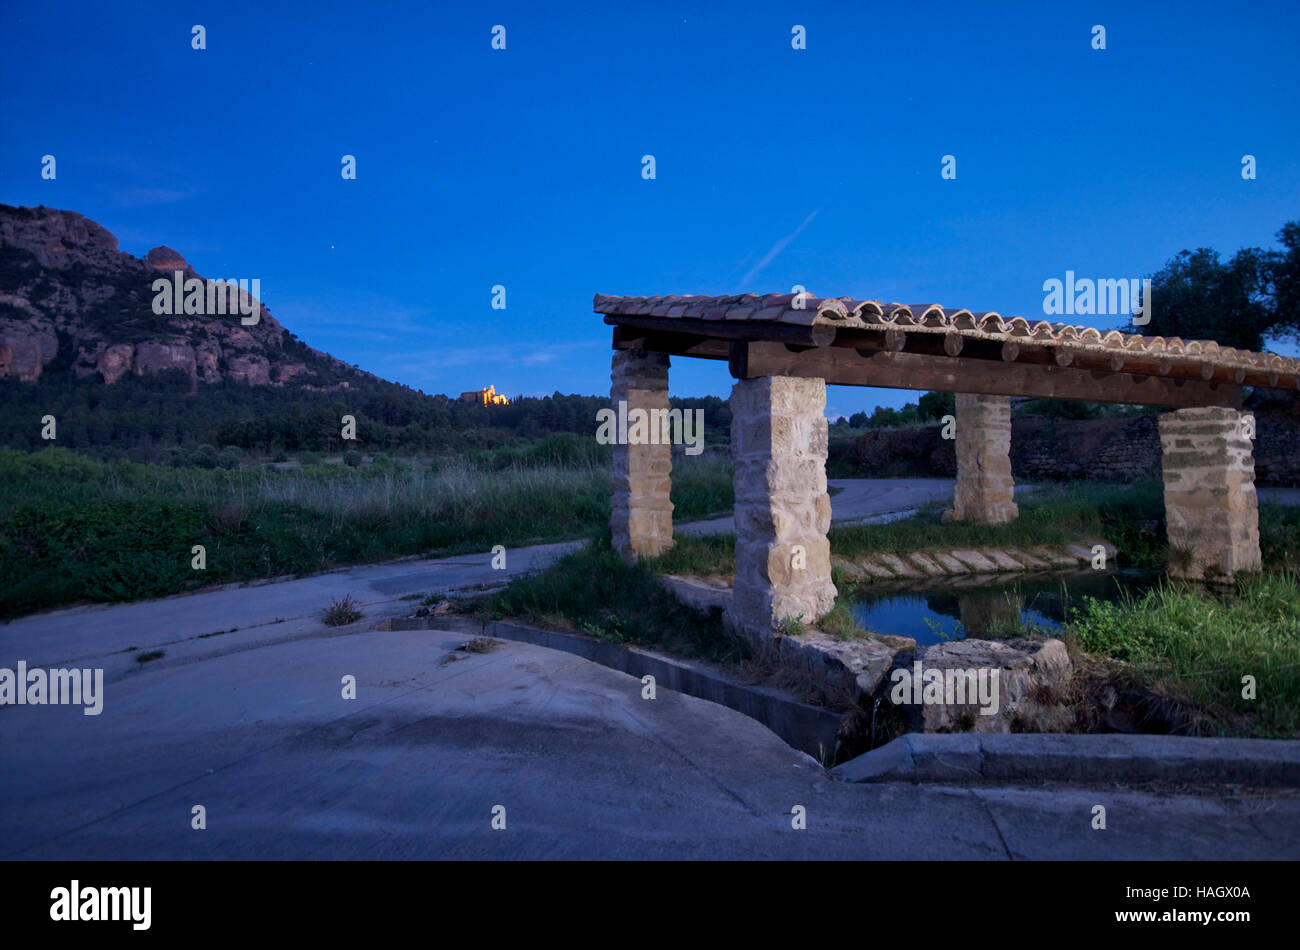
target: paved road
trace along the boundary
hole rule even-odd
[[[1257,487],[1257,494],[1261,502],[1272,502],[1290,506],[1300,506],[1300,488],[1264,487]]]
[[[1300,798],[1156,794],[1113,788],[982,788],[854,785],[837,781],[753,720],[731,710],[666,690],[644,701],[639,680],[566,654],[517,642],[448,662],[468,634],[442,631],[370,632],[365,625],[223,653],[212,638],[204,655],[179,653],[110,677],[99,717],[65,706],[5,706],[0,716],[0,859],[536,858],[1172,859],[1290,859],[1300,852]],[[1106,806],[1107,830],[1092,830],[1092,809]],[[341,698],[343,676],[356,676],[357,698]],[[806,808],[806,830],[791,828],[794,806]],[[190,827],[196,804],[206,810],[206,830]],[[506,829],[491,829],[494,807],[505,806]]]
[[[831,496],[832,521],[836,523],[852,523],[889,520],[912,513],[919,507],[936,502],[951,502],[955,483],[950,479],[928,479],[900,478],[896,479],[830,479],[827,484],[840,490]],[[734,533],[734,522],[731,516],[674,526],[675,532],[691,534]],[[1033,486],[1017,485],[1017,492],[1033,490]]]

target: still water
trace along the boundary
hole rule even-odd
[[[1089,572],[1038,576],[975,587],[937,587],[920,590],[891,590],[872,596],[860,597],[853,607],[855,619],[867,629],[877,633],[913,637],[920,646],[968,636],[982,638],[1017,635],[1017,628],[1031,626],[1049,630],[1060,628],[1071,608],[1081,606],[1084,596],[1107,601],[1121,599],[1126,593],[1136,597],[1158,584],[1158,572],[1119,571]]]

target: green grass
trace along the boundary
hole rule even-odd
[[[629,563],[611,550],[605,537],[587,547],[573,552],[539,572],[513,579],[506,589],[490,598],[480,613],[484,619],[517,618],[547,625],[566,625],[585,633],[616,643],[652,645],[674,653],[720,661],[741,660],[749,655],[745,640],[725,629],[717,613],[705,618],[679,602],[664,589],[647,562]]]
[[[249,467],[231,470],[159,467],[128,462],[103,463],[57,447],[29,453],[0,448],[0,619],[68,603],[126,601],[181,593],[208,584],[317,572],[344,565],[380,561],[408,554],[450,554],[484,551],[499,543],[509,548],[536,542],[596,536],[607,529],[610,510],[610,468],[580,458],[567,467],[547,463],[544,455],[500,471],[481,473],[461,459],[437,465],[389,460],[356,468],[310,463],[288,473]],[[724,460],[687,458],[674,467],[673,499],[679,519],[700,518],[731,505],[731,470]],[[206,547],[206,571],[191,569],[192,546]]]
[[[1300,738],[1300,585],[1295,574],[1287,571],[1242,577],[1234,595],[1225,599],[1184,585],[1167,584],[1140,597],[1105,603],[1089,597],[1071,616],[1066,635],[1083,651],[1121,661],[1138,680],[1181,703],[1203,711],[1221,734]],[[1255,677],[1257,699],[1243,699],[1243,675]]]
[[[1259,526],[1262,559],[1266,569],[1284,569],[1300,574],[1300,506],[1284,506],[1274,503],[1262,503],[1259,508]]]
[[[869,631],[858,623],[853,615],[851,602],[845,598],[839,598],[832,609],[816,621],[816,627],[823,632],[831,635],[841,640],[852,640],[865,638],[870,635]]]
[[[1074,484],[1042,490],[1020,504],[1020,517],[1013,523],[987,526],[964,523],[941,523],[941,505],[930,506],[910,517],[883,524],[832,527],[829,534],[832,556],[848,558],[884,553],[906,554],[914,551],[996,547],[1027,547],[1076,543],[1090,536],[1116,544],[1127,566],[1154,567],[1164,564],[1163,497],[1159,484],[1119,485]],[[734,534],[698,535],[677,534],[674,548],[650,563],[658,573],[729,576],[734,573]],[[1300,542],[1300,510],[1266,506],[1261,509],[1261,535],[1270,539],[1265,545],[1267,563],[1290,547],[1292,557]],[[1269,535],[1268,525],[1277,524],[1279,530]],[[844,588],[843,577],[836,576],[837,587]]]
[[[720,534],[697,536],[692,534],[676,533],[673,547],[658,557],[647,562],[655,573],[700,576],[716,574],[731,576],[734,572],[735,534]]]

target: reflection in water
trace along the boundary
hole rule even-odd
[[[1037,577],[978,586],[942,587],[924,590],[894,590],[862,598],[852,607],[856,621],[873,632],[914,638],[919,645],[966,637],[991,638],[1023,635],[1027,628],[1058,629],[1071,609],[1080,605],[1085,597],[1111,601],[1128,594],[1138,596],[1158,583],[1158,574],[1142,572],[1091,572]]]

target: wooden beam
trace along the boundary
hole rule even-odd
[[[1173,408],[1201,406],[1241,407],[1241,386],[1200,380],[1173,379],[1057,366],[983,361],[880,350],[833,347],[792,352],[782,343],[734,341],[730,344],[729,367],[734,378],[785,376],[820,378],[830,384],[873,386],[929,391],[940,391],[1152,405]]]
[[[836,340],[837,328],[829,325],[806,326],[779,324],[756,325],[743,321],[689,321],[667,318],[629,317],[620,316],[605,316],[604,322],[617,328],[621,327],[628,331],[655,331],[704,339],[729,340],[751,340],[760,335],[762,339],[818,347],[831,345]]]
[[[1148,376],[1169,381],[1210,382],[1231,388],[1267,386],[1292,390],[1300,388],[1300,376],[1281,378],[1267,370],[1244,370],[1234,367],[1219,367],[1192,358],[1132,350],[1090,352],[1028,338],[1004,341],[987,340],[950,333],[924,332],[895,327],[865,328],[860,327],[806,326],[738,321],[714,321],[606,315],[605,322],[631,333],[654,330],[667,335],[656,337],[654,348],[664,352],[715,359],[726,359],[729,341],[786,343],[804,347],[844,348],[853,351],[893,351],[915,355],[956,356],[969,365],[988,361],[990,373],[1013,366],[1054,366],[1081,371],[1100,371],[1102,378],[1113,373],[1135,378]],[[715,340],[718,345],[702,346],[704,340]]]
[[[612,349],[619,350],[640,347],[652,352],[661,352],[673,355],[719,360],[727,360],[729,355],[729,345],[727,341],[717,340],[685,334],[674,334],[614,326]]]

